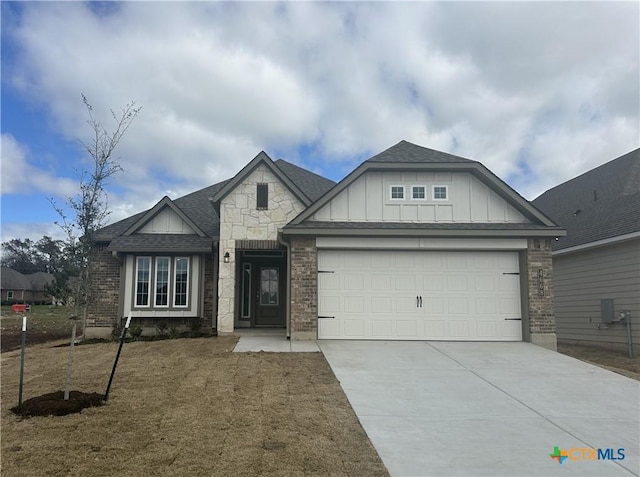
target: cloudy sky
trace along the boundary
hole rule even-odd
[[[263,149],[274,159],[283,158],[338,181],[363,160],[403,139],[482,162],[529,200],[557,184],[639,147],[640,21],[639,2],[522,2],[300,3],[2,2],[2,79],[1,102],[2,240],[57,234],[55,213],[47,197],[61,201],[76,190],[77,174],[88,166],[77,140],[89,140],[91,133],[80,94],[84,92],[107,129],[111,128],[109,112],[133,100],[143,109],[118,147],[116,155],[125,171],[108,185],[113,222],[149,207],[166,195],[174,198],[232,176]]]

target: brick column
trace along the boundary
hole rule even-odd
[[[102,338],[111,336],[112,328],[119,318],[120,280],[121,263],[107,249],[107,244],[97,244],[94,250],[94,256],[91,263],[89,274],[87,317],[85,334],[86,338],[98,337]]]
[[[291,324],[291,340],[313,340],[317,339],[317,262],[317,251],[315,238],[293,237],[291,241],[291,298],[290,302]]]
[[[551,239],[529,239],[526,255],[528,280],[528,305],[530,337],[531,342],[543,347],[555,350],[557,345],[555,319],[553,304],[553,277]]]

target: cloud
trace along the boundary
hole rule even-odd
[[[337,180],[362,160],[403,139],[480,161],[529,198],[558,183],[638,147],[640,90],[639,5],[635,2],[371,2],[184,2],[123,2],[102,6],[87,2],[22,3],[20,14],[7,16],[6,36],[19,54],[3,76],[3,83],[46,109],[52,126],[63,139],[83,138],[90,134],[79,94],[86,94],[101,122],[111,125],[108,111],[134,99],[144,107],[116,152],[126,173],[115,177],[111,199],[114,220],[151,206],[169,190],[181,194],[231,177],[261,150],[276,152]],[[39,191],[56,175],[36,161],[25,161],[25,148],[10,153],[22,157],[20,177],[40,176]]]
[[[44,170],[33,165],[27,159],[29,151],[10,134],[3,133],[1,137],[1,155],[2,195],[11,194],[31,195],[39,193],[43,193],[49,196],[65,197],[74,193],[77,188],[75,182],[67,178],[58,177],[53,170]]]

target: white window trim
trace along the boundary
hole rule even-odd
[[[174,274],[172,278],[173,286],[172,302],[174,308],[189,308],[189,300],[190,292],[189,294],[190,280],[190,267],[191,269],[190,261],[190,257],[186,256],[179,256],[174,258]],[[175,271],[177,271],[177,265],[175,265],[179,259],[185,259],[187,263],[187,271],[186,275],[187,279],[186,284],[186,300],[184,305],[176,305],[177,282],[175,275]]]
[[[418,184],[414,185],[411,185],[411,195],[410,199],[414,201],[426,201],[427,199],[427,189],[426,185]],[[414,188],[423,188],[424,190],[424,197],[422,198],[415,198],[413,192],[414,194]]]
[[[7,300],[14,299],[14,291],[7,291]]]
[[[399,184],[393,184],[389,186],[389,200],[392,201],[404,201],[406,198],[406,189],[405,185]],[[403,197],[401,198],[394,198],[393,195],[393,188],[401,188]]]
[[[448,187],[447,185],[433,185],[432,188],[432,199],[435,201],[447,201],[449,200],[449,196]],[[446,192],[446,198],[436,198],[435,195],[435,189],[438,188],[444,188]]]
[[[171,304],[172,290],[172,262],[171,257],[167,256],[159,256],[155,258],[154,263],[155,267],[153,271],[154,273],[153,301],[153,308],[169,308]],[[168,261],[167,291],[167,305],[159,305],[156,303],[157,293],[158,269],[158,261],[161,259],[167,259]]]
[[[153,266],[153,261],[151,256],[136,256],[136,264],[134,286],[134,301],[133,299],[134,308],[151,308],[151,294],[153,279],[152,280]],[[142,259],[149,259],[149,283],[147,297],[147,305],[139,305],[137,301],[138,295],[138,288],[139,260]]]

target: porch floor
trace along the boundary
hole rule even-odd
[[[256,328],[251,329],[236,329],[233,334],[240,337],[233,351],[236,352],[321,352],[316,341],[297,341],[287,340],[286,335],[286,330],[282,329]]]

